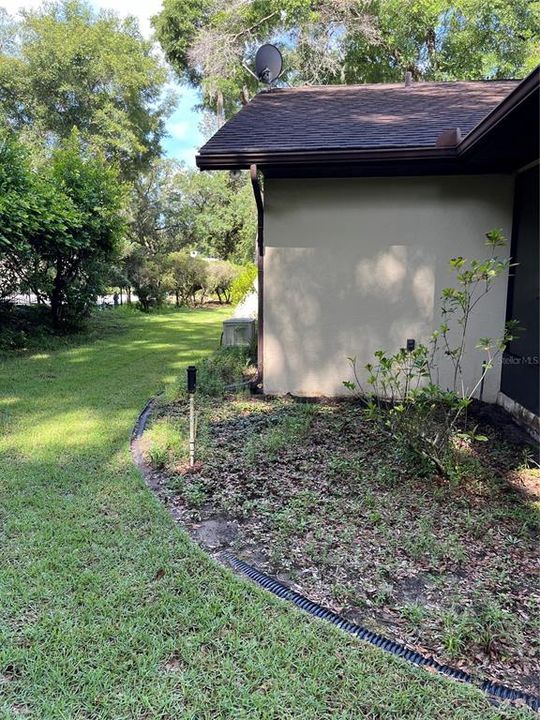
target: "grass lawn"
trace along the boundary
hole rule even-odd
[[[487,718],[520,717],[521,711],[492,708],[481,692],[419,671],[302,614],[218,567],[179,529],[145,486],[129,455],[129,434],[139,411],[151,393],[172,384],[183,367],[216,347],[225,311],[205,310],[144,316],[112,311],[103,315],[89,337],[49,344],[42,352],[29,351],[3,360],[0,373],[0,718],[77,719],[172,718],[176,719],[339,718]]]

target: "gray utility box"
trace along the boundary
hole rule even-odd
[[[223,346],[249,346],[253,341],[255,337],[255,320],[250,318],[231,318],[223,322]]]

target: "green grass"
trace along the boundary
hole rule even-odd
[[[479,691],[429,675],[309,618],[220,568],[190,541],[148,490],[131,462],[128,440],[136,416],[150,395],[175,384],[180,370],[217,346],[224,311],[198,311],[144,315],[112,311],[103,315],[88,337],[48,343],[47,351],[30,351],[3,359],[0,378],[0,718],[35,718],[41,720],[148,719],[283,718],[487,718],[518,717],[518,711],[493,709]]]
[[[290,413],[282,415],[272,427],[252,434],[245,443],[244,452],[244,457],[247,464],[253,464],[262,456],[270,460],[275,460],[279,455],[280,451],[287,447],[291,442],[300,441],[307,435],[316,411],[315,405],[308,403],[301,403],[294,407]]]

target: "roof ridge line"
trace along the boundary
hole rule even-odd
[[[274,87],[268,90],[262,90],[253,97],[269,95],[278,92],[302,91],[303,92],[326,90],[354,89],[363,88],[402,88],[408,91],[415,88],[438,85],[436,86],[454,85],[458,84],[467,85],[483,84],[487,85],[512,83],[519,84],[523,80],[511,78],[506,79],[495,79],[461,80],[429,81],[415,81],[411,86],[405,86],[403,82],[387,83],[366,83],[344,84],[310,85],[304,85],[285,87]]]

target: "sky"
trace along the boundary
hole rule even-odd
[[[178,97],[176,109],[167,122],[167,129],[169,136],[164,139],[163,146],[167,157],[185,162],[189,166],[195,166],[195,153],[203,141],[199,128],[200,117],[194,107],[198,102],[197,92],[193,88],[181,87],[173,81],[173,87]],[[151,38],[152,34],[150,18],[161,10],[161,0],[104,0],[91,0],[91,4],[98,9],[102,8],[113,10],[121,16],[132,15],[138,18],[140,28],[143,35],[147,38]],[[4,7],[10,15],[15,15],[22,8],[27,9],[36,8],[41,4],[41,0],[0,0],[0,7]]]

